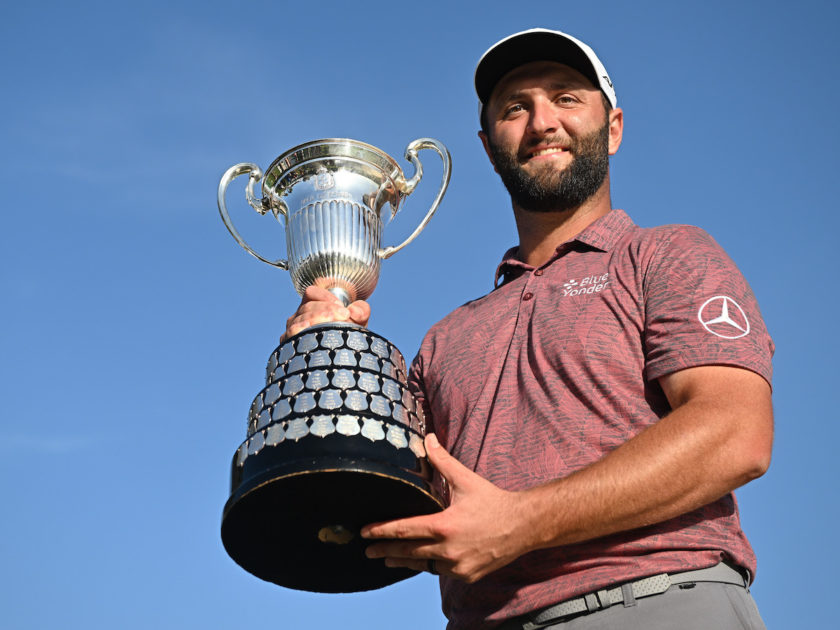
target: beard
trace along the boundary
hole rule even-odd
[[[535,212],[560,212],[578,208],[600,188],[608,172],[609,161],[608,146],[608,122],[601,128],[585,136],[572,140],[568,146],[573,161],[565,168],[559,171],[549,162],[532,175],[523,170],[516,151],[511,151],[488,142],[497,170],[515,205],[525,210]],[[556,141],[548,137],[541,142],[551,143]]]

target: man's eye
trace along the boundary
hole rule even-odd
[[[504,116],[506,117],[524,110],[524,107],[520,104],[514,104],[507,107],[504,111]]]
[[[576,100],[573,96],[569,95],[559,95],[554,101],[561,104],[571,104],[576,102]]]

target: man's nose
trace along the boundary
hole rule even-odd
[[[554,132],[558,129],[559,124],[557,120],[553,104],[544,99],[539,99],[532,104],[529,120],[528,128],[531,133],[537,135],[543,135]]]

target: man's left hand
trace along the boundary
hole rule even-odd
[[[370,539],[389,539],[369,545],[365,553],[371,558],[384,558],[387,567],[405,567],[420,571],[430,570],[429,560],[433,560],[436,572],[472,583],[509,563],[529,550],[524,532],[519,494],[501,489],[464,466],[439,444],[434,434],[429,434],[425,442],[429,460],[449,484],[451,491],[450,507],[439,513],[395,520],[366,526],[361,531],[362,537]]]

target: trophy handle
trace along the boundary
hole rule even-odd
[[[421,222],[408,238],[398,245],[381,248],[377,253],[380,258],[385,259],[397,252],[414,240],[425,227],[435,212],[448,186],[451,174],[451,159],[448,149],[440,142],[431,138],[421,138],[411,142],[406,149],[405,158],[411,162],[415,168],[414,176],[409,180],[405,181],[400,192],[405,195],[411,194],[423,176],[423,168],[417,154],[418,150],[431,149],[437,152],[443,162],[443,176],[439,190],[429,210]]]
[[[284,270],[288,270],[288,262],[284,258],[272,261],[265,258],[252,249],[238,233],[228,213],[225,202],[225,195],[227,187],[233,179],[242,174],[249,173],[249,179],[246,189],[246,198],[249,204],[263,216],[268,210],[268,206],[254,195],[254,185],[259,183],[264,176],[258,165],[251,163],[239,163],[229,168],[222,177],[219,184],[217,199],[219,211],[223,221],[228,230],[239,245],[252,255],[261,261]]]

